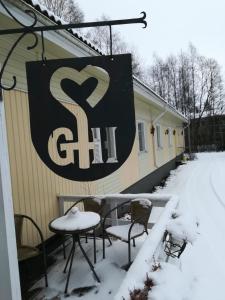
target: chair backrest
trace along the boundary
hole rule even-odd
[[[131,217],[131,221],[137,220],[137,223],[144,225],[145,229],[147,230],[148,221],[149,219],[152,208],[152,204],[151,201],[145,198],[136,198],[131,201],[130,209]]]
[[[102,208],[102,201],[98,199],[94,198],[86,198],[88,199],[84,199],[83,202],[84,210],[87,211],[95,212],[96,213],[101,214]]]
[[[16,236],[17,247],[20,247],[22,243],[22,236],[23,220],[23,216],[21,215],[14,215],[15,226]]]
[[[66,211],[64,215],[65,215],[75,206],[80,203],[84,204],[83,205],[84,211],[89,211],[97,213],[100,215],[102,215],[103,209],[103,207],[105,203],[103,199],[102,200],[92,197],[87,198],[81,199],[75,203]]]
[[[41,230],[34,220],[30,217],[26,215],[18,214],[14,214],[14,218],[15,226],[16,236],[17,248],[20,248],[22,245],[22,234],[23,224],[24,219],[30,221],[33,226],[35,227],[39,234],[41,241],[42,245],[44,243],[44,239]]]

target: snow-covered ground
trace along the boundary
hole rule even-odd
[[[180,199],[178,209],[180,214],[193,220],[199,225],[197,228],[197,238],[188,244],[180,259],[169,259],[169,263],[161,262],[162,269],[149,273],[155,284],[151,291],[151,300],[225,300],[225,294],[225,179],[225,153],[205,153],[196,155],[198,159],[181,166],[171,173],[165,187],[157,190],[156,194],[163,194],[178,195]],[[101,284],[97,285],[85,261],[83,261],[80,253],[76,253],[70,284],[71,295],[69,299],[80,299],[79,295],[72,292],[76,287],[87,286],[94,286],[94,288],[84,295],[82,299],[87,300],[91,299],[95,300],[113,299],[119,288],[126,274],[126,272],[120,268],[127,260],[127,244],[118,241],[114,241],[113,246],[106,249],[107,260],[101,260],[101,241],[98,241],[98,247],[99,251],[98,256],[98,262],[95,268],[101,279]],[[65,276],[62,272],[64,262],[61,258],[58,264],[51,269],[49,276],[50,287],[44,291],[37,299],[64,299],[63,293],[65,282]],[[145,237],[141,237],[137,243],[137,247],[132,249],[132,257],[136,256],[142,245]],[[92,245],[88,242],[86,249],[91,257],[92,254]]]
[[[188,213],[197,218],[199,225],[198,229],[199,233],[197,240],[193,244],[189,244],[180,259],[180,268],[186,281],[189,281],[191,285],[191,296],[186,295],[186,298],[181,298],[180,300],[188,299],[193,300],[225,300],[225,204],[225,153],[202,153],[197,155],[197,160],[189,162],[185,165],[180,166],[177,170],[173,171],[164,188],[159,190],[158,193],[165,193],[176,194],[180,196],[179,210],[184,213]],[[173,280],[171,277],[171,284]]]
[[[73,300],[77,299],[90,300],[98,300],[113,299],[118,290],[121,283],[125,276],[126,272],[122,267],[124,265],[128,262],[128,244],[117,240],[112,240],[113,244],[110,248],[107,240],[106,243],[106,259],[102,260],[102,239],[97,239],[97,262],[95,266],[95,270],[100,278],[101,282],[100,284],[95,280],[91,271],[81,252],[77,247],[75,250],[75,254],[68,291],[71,297],[67,298],[64,294],[64,292],[67,275],[62,272],[65,265],[65,261],[63,257],[62,251],[55,255],[56,262],[48,271],[48,275],[49,287],[43,290],[35,297],[31,300],[56,300],[69,299]],[[132,260],[137,254],[146,238],[146,233],[144,235],[136,239],[136,247],[131,247],[132,255]],[[82,240],[83,246],[89,258],[93,261],[93,241],[89,240],[87,244],[83,238]],[[40,280],[32,289],[44,286],[44,280]],[[76,291],[77,288],[81,288],[83,287],[90,287],[90,291]],[[69,252],[67,248],[67,257]]]

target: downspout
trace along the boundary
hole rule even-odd
[[[190,129],[190,125],[191,123],[189,118],[188,121],[187,125],[183,127],[183,133],[187,127],[188,129],[188,149],[190,155],[192,151],[191,150],[191,144]],[[186,145],[184,144],[185,145],[185,149],[186,149]],[[184,138],[184,142],[185,144],[185,140]]]
[[[185,130],[187,127],[188,129],[188,145],[189,153],[191,153],[191,148],[190,133],[190,120],[188,120],[188,124],[185,126],[176,126],[176,128],[181,128],[183,131],[183,135]],[[182,148],[186,149],[185,141],[185,137],[184,139],[184,147]]]
[[[188,142],[189,154],[193,153],[192,152],[191,145],[191,123],[189,119],[188,130]]]
[[[153,152],[153,157],[154,165],[157,169],[158,168],[157,159],[156,150],[155,141],[154,134],[152,134],[152,138]],[[155,127],[155,124],[165,115],[168,110],[169,109],[164,107],[165,109],[165,111],[164,111],[157,116],[152,122],[152,127]]]

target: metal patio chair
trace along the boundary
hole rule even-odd
[[[88,211],[97,213],[100,215],[101,219],[101,220],[100,224],[102,223],[102,221],[104,213],[105,203],[104,199],[98,199],[94,197],[87,197],[89,198],[84,198],[80,199],[73,204],[64,214],[65,216],[72,208],[81,203],[83,204],[84,211]],[[99,228],[93,230],[93,231],[88,234],[85,235],[86,243],[88,242],[88,237],[89,235],[92,239],[93,237],[94,247],[94,263],[96,263],[96,231],[98,231],[98,229],[100,229],[101,224],[99,227]],[[65,249],[65,240],[63,240],[63,244],[64,258],[66,258]],[[109,237],[107,237],[109,241],[110,244],[113,244],[112,243]]]
[[[103,228],[103,258],[105,258],[105,236],[107,235],[112,236],[124,242],[128,243],[128,268],[131,264],[131,240],[133,241],[133,245],[135,248],[135,238],[139,237],[145,233],[148,234],[147,226],[150,215],[152,208],[152,204],[150,200],[142,198],[138,198],[126,201],[119,205],[108,211],[104,218],[102,226]],[[106,228],[106,219],[114,210],[119,209],[129,204],[129,211],[131,218],[130,223],[121,225],[111,226]]]
[[[30,217],[26,215],[19,214],[15,214],[14,217],[15,224],[16,238],[17,246],[18,260],[19,262],[26,261],[29,259],[36,257],[40,255],[43,255],[43,259],[45,282],[46,288],[48,285],[47,270],[46,253],[43,235],[40,229],[33,219]],[[26,219],[32,223],[33,225],[37,230],[39,234],[41,242],[42,251],[40,250],[36,247],[31,246],[22,244],[22,231],[23,227],[24,219]]]

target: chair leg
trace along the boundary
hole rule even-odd
[[[66,264],[64,268],[63,273],[66,273],[66,270],[71,257],[73,251],[73,247],[75,250],[75,246],[74,242],[73,242],[70,253],[66,262]]]
[[[105,236],[104,229],[102,229],[102,235],[103,249],[103,259],[105,259]]]
[[[112,244],[112,242],[107,232],[106,231],[106,236],[110,244],[111,246]]]
[[[133,237],[133,247],[136,247],[135,239]]]
[[[131,263],[131,251],[130,238],[128,241],[128,264],[130,267]]]
[[[47,288],[48,287],[48,283],[47,272],[47,264],[46,253],[45,246],[43,243],[43,253],[44,267],[45,280],[45,284]]]
[[[65,246],[65,238],[66,237],[62,236],[62,240],[63,250],[63,255],[64,259],[66,259],[66,255]]]
[[[71,272],[71,268],[72,268],[73,261],[75,250],[75,240],[73,236],[73,243],[71,253],[70,263],[69,270],[67,277],[67,279],[64,293],[67,294],[68,286]],[[69,262],[69,259],[68,260]]]
[[[100,283],[100,280],[97,274],[94,269],[94,267],[91,262],[84,250],[80,242],[80,239],[78,235],[78,243],[80,248],[83,255],[90,267],[97,281]]]

